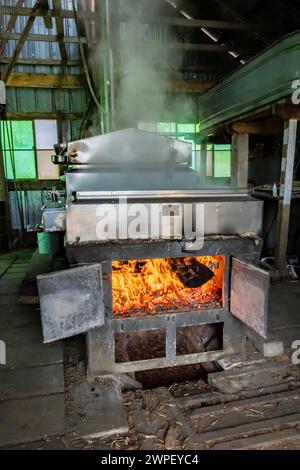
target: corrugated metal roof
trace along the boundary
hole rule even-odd
[[[60,55],[58,42],[32,41],[26,41],[19,55],[19,59],[39,59],[60,60]],[[19,64],[14,67],[14,72],[37,73],[61,73],[61,66],[29,65],[21,65]],[[53,27],[50,29],[45,28],[44,22],[42,17],[36,17],[29,34],[57,35],[57,31],[55,21],[52,22]],[[63,18],[65,36],[78,36],[74,19]],[[80,60],[78,44],[65,44],[69,60]],[[20,34],[23,30],[29,16],[18,16],[12,32]],[[17,43],[16,39],[7,41],[3,56],[8,58],[11,57],[15,49]],[[79,74],[83,72],[79,65],[65,68],[65,73],[70,74]],[[8,15],[4,15],[2,25],[0,25],[0,30],[5,31],[8,22],[11,17]],[[62,8],[67,10],[72,10],[72,2],[68,0],[62,0]],[[15,6],[15,0],[2,0],[4,6]],[[28,0],[23,4],[27,7],[33,7],[35,0]],[[49,4],[52,9],[52,0]]]

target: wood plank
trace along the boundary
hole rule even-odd
[[[251,437],[260,434],[265,434],[268,432],[272,432],[293,427],[299,427],[300,423],[300,412],[286,416],[282,416],[272,419],[261,420],[261,421],[244,424],[230,428],[217,430],[213,431],[210,431],[199,434],[199,438],[201,438],[201,443],[208,444],[211,449],[215,443],[228,442],[232,440],[238,439],[244,436]]]
[[[0,329],[14,328],[37,324],[40,322],[40,314],[34,308],[30,307],[25,307],[22,311],[23,306],[21,306],[12,302],[11,305],[6,305],[5,308],[1,308],[2,311],[0,315]]]
[[[139,23],[148,23],[167,24],[184,27],[195,28],[199,28],[204,27],[214,29],[245,30],[253,29],[256,28],[260,30],[270,30],[274,31],[271,26],[253,23],[250,22],[246,24],[242,22],[227,21],[200,19],[189,19],[183,18],[148,15],[139,19]],[[0,6],[0,14],[13,15],[28,16],[32,15],[37,16],[42,16],[45,18],[54,18],[60,15],[53,9],[48,8],[47,10],[40,9],[33,13],[30,12],[31,9],[26,7],[20,8],[17,6]],[[77,15],[79,19],[90,20],[95,20],[96,15],[95,12],[89,11],[78,11]],[[74,12],[71,10],[67,10],[61,9],[61,18],[74,18]],[[131,19],[123,15],[118,16],[119,21],[127,21]]]
[[[300,393],[294,390],[258,398],[256,397],[224,404],[217,405],[193,410],[189,416],[194,428],[197,432],[210,432],[227,428],[230,428],[269,419],[268,420],[296,413],[300,404]]]
[[[47,396],[29,398],[18,400],[12,400],[0,403],[0,447],[22,443],[38,441],[48,436],[64,435],[65,431],[65,403],[64,394],[56,394]]]
[[[55,66],[61,66],[61,60],[55,59],[42,59],[28,58],[24,59],[22,58],[18,58],[16,62],[17,65],[34,65]],[[68,60],[67,62],[63,64],[64,66],[73,67],[77,66],[81,66],[81,61],[79,60]],[[8,57],[1,57],[0,62],[4,64],[9,62],[10,58]]]
[[[86,88],[85,79],[84,75],[74,75],[52,74],[30,73],[12,73],[7,83],[7,87],[14,87],[37,88],[47,88],[70,89],[79,89]]]
[[[57,35],[37,34],[29,34],[27,38],[28,41],[49,42],[58,42],[58,38],[59,39]],[[0,33],[0,39],[15,40],[19,40],[21,34],[17,33],[13,33],[3,32],[5,33]],[[77,44],[79,41],[77,36],[66,36],[64,39],[65,43],[73,43]],[[83,44],[87,44],[87,39],[83,37],[81,40]]]
[[[190,19],[184,18],[153,15],[142,16],[137,19],[133,19],[127,15],[119,15],[118,20],[124,22],[146,23],[144,24],[152,23],[159,24],[172,25],[181,27],[196,28],[226,29],[233,30],[248,30],[257,25],[251,24],[252,25],[239,22],[225,21],[216,20],[200,19]]]
[[[208,374],[208,380],[210,384],[223,393],[229,394],[236,393],[246,390],[254,390],[268,386],[274,386],[280,384],[287,383],[296,377],[299,378],[298,370],[288,363],[281,361],[272,361],[258,366],[251,366],[245,367],[232,371],[226,371]]]
[[[222,68],[222,70],[215,65],[200,64],[190,65],[180,65],[182,64],[174,65],[166,63],[154,63],[155,67],[160,69],[172,71],[176,72],[178,70],[190,72],[201,72],[205,71],[218,73],[220,74],[224,72],[224,70],[229,71],[231,70],[228,68]],[[34,65],[57,66],[61,66],[61,60],[55,59],[42,59],[28,58],[24,59],[22,58],[18,58],[15,64],[22,65]],[[62,65],[66,66],[73,67],[82,65],[82,62],[79,60],[69,60]],[[10,59],[9,57],[1,57],[0,63],[8,63]]]
[[[1,365],[1,370],[16,368],[25,368],[29,366],[42,366],[50,364],[58,364],[63,362],[62,346],[59,342],[51,344],[43,344],[41,340],[39,343],[19,345],[7,346],[7,365]]]
[[[294,428],[280,430],[280,431],[263,434],[259,434],[255,436],[251,437],[245,436],[225,443],[217,444],[213,446],[213,450],[264,450],[268,449],[270,450],[274,450],[278,447],[278,450],[295,450],[295,442],[299,443],[300,439],[300,432],[298,427]]]
[[[66,47],[64,41],[64,26],[63,19],[61,16],[61,12],[62,10],[61,5],[61,1],[59,0],[53,0],[53,4],[54,10],[57,15],[55,18],[55,22],[57,31],[59,44],[59,48],[61,56],[62,61],[65,62],[69,59],[68,58]]]
[[[203,43],[175,42],[149,41],[145,41],[140,44],[140,46],[146,48],[161,49],[161,48],[173,50],[193,50],[224,53],[224,51],[230,52],[235,48],[233,47],[219,44]],[[46,42],[58,42],[60,36],[56,35],[36,34],[31,34],[27,36],[27,40],[31,41]],[[0,33],[0,39],[15,40],[19,40],[21,34],[17,33],[10,33],[6,32],[4,33]],[[64,41],[66,43],[73,43],[77,44],[79,40],[77,36],[65,36]],[[252,46],[248,44],[246,53],[251,53],[255,52]],[[83,37],[82,36],[81,41],[84,45],[88,43],[87,38]],[[117,44],[113,44],[113,47],[117,48],[120,46]],[[96,44],[96,42],[92,42],[92,44]]]
[[[282,133],[283,129],[283,123],[274,121],[258,122],[253,121],[251,122],[238,122],[231,125],[232,131],[240,134],[263,135],[277,135]]]
[[[82,113],[53,112],[49,113],[29,112],[8,112],[7,116],[9,120],[18,120],[51,119],[65,119],[76,120],[82,118]],[[17,180],[17,185],[20,187],[24,185],[24,188],[28,187],[28,188],[32,186],[34,189],[34,185],[38,183],[40,185],[37,189],[43,188],[46,186],[52,186],[54,180],[48,180],[51,182],[48,182],[45,180],[37,182],[28,180]],[[10,185],[10,180],[8,180],[8,184]],[[8,187],[12,188],[11,186]]]
[[[57,12],[50,8],[46,9],[40,8],[32,13],[32,8],[26,7],[7,6],[2,5],[4,6],[0,6],[0,15],[28,16],[35,16],[42,17],[47,19],[50,18],[50,19],[59,16]],[[79,19],[91,20],[95,19],[95,13],[87,11],[79,11],[77,14]],[[61,18],[69,18],[73,19],[75,16],[73,10],[64,10],[64,8],[61,12]]]
[[[85,79],[84,75],[73,75],[51,74],[23,73],[12,73],[6,86],[16,87],[35,88],[58,88],[75,89],[86,88]],[[165,92],[198,93],[202,93],[214,85],[215,81],[184,80],[169,80],[165,86]]]
[[[276,104],[278,105],[274,105],[272,112],[284,120],[294,119],[296,120],[300,120],[300,106],[287,104]]]
[[[42,16],[43,16],[44,24],[47,29],[51,29],[53,26],[52,22],[52,18],[46,14],[49,12],[49,1],[47,0],[40,0],[40,8],[39,10]]]
[[[280,189],[279,194],[280,198],[278,206],[277,227],[276,232],[275,265],[275,269],[282,273],[285,273],[286,265],[286,259],[289,235],[289,227],[290,217],[291,201],[293,181],[295,159],[297,135],[297,125],[298,121],[294,119],[288,119],[284,124],[283,142],[280,179]]]
[[[164,89],[165,91],[173,93],[177,92],[182,93],[202,93],[212,87],[215,83],[214,81],[187,80],[169,80]]]
[[[250,390],[246,390],[236,393],[229,393],[225,394],[220,392],[210,392],[176,398],[176,402],[179,407],[184,410],[187,411],[203,407],[206,407],[223,403],[229,403],[235,401],[242,400],[250,398],[258,397],[300,388],[300,381],[296,381],[294,382],[286,383],[270,386],[263,387],[259,389]]]
[[[21,369],[5,370],[0,371],[0,402],[2,401],[46,395],[64,392],[64,377],[63,364],[54,364],[50,365],[37,367],[29,367]]]

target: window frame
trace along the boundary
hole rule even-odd
[[[3,156],[3,160],[5,172],[5,180],[9,182],[14,181],[14,178],[7,178],[6,152],[10,152],[29,151],[33,152],[34,159],[35,177],[33,178],[20,178],[16,177],[16,182],[21,183],[34,183],[48,181],[44,179],[39,179],[38,163],[38,159],[37,155],[38,151],[36,143],[36,130],[35,121],[40,121],[44,120],[47,121],[51,120],[56,122],[57,136],[58,140],[62,132],[62,123],[61,119],[56,118],[50,119],[47,117],[34,117],[30,118],[8,119],[11,127],[13,122],[29,122],[31,123],[33,139],[33,147],[25,149],[5,147],[6,143],[3,142],[2,136],[6,134],[6,130],[4,130],[4,121],[1,121],[2,124],[0,124],[1,128],[1,149]],[[58,179],[51,179],[52,183],[53,182],[59,181],[59,177]],[[12,140],[12,144],[14,147],[14,143]]]

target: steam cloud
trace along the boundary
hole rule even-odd
[[[112,11],[112,16],[117,15],[119,12],[129,20],[122,24],[118,48],[114,52],[116,97],[115,104],[117,128],[136,127],[139,121],[167,121],[184,120],[186,116],[195,115],[195,101],[192,96],[176,96],[167,91],[172,78],[174,79],[174,67],[181,65],[182,58],[178,51],[164,47],[164,43],[181,40],[163,26],[154,30],[153,24],[141,23],[141,17],[149,15],[158,16],[166,16],[166,10],[162,11],[163,2],[154,0],[122,0],[116,3],[111,2],[112,8],[117,9]],[[106,53],[105,46],[102,42],[97,49],[94,57],[95,63],[99,62],[101,54]]]

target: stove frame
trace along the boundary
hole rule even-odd
[[[246,338],[244,326],[230,311],[230,292],[231,258],[235,257],[246,262],[254,263],[258,261],[261,249],[261,240],[255,237],[251,238],[232,236],[206,237],[202,250],[191,253],[184,252],[184,243],[180,241],[132,242],[86,245],[68,245],[67,250],[67,256],[72,266],[78,266],[89,263],[101,262],[102,269],[103,297],[105,309],[105,325],[88,331],[86,335],[87,343],[88,375],[91,380],[98,376],[109,374],[128,373],[137,371],[214,361],[228,355],[243,351]],[[137,317],[114,318],[112,308],[111,261],[156,258],[167,258],[193,256],[208,256],[210,255],[224,255],[225,261],[223,295],[223,307],[218,309],[201,309],[196,311],[174,312]],[[165,329],[166,346],[166,353],[164,358],[159,358],[117,363],[115,359],[115,345],[114,334],[119,333],[128,333],[146,330]],[[221,350],[181,355],[176,355],[176,329],[179,327],[210,324],[213,323],[223,323],[223,346]]]

